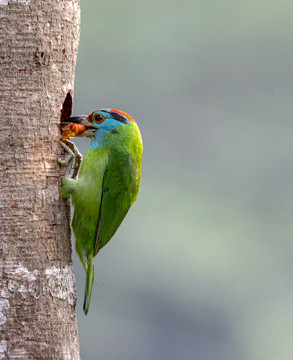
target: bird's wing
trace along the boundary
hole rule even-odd
[[[84,159],[76,188],[72,195],[72,203],[74,207],[74,213],[72,225],[76,240],[76,251],[84,264],[87,260],[83,258],[93,253],[96,240],[96,236],[100,215],[101,201],[103,190],[104,175],[108,164],[108,151],[101,149],[97,149],[93,150],[89,150]]]
[[[97,231],[94,255],[110,240],[120,225],[126,215],[136,196],[136,187],[134,183],[136,182],[136,177],[132,162],[129,156],[120,156],[116,154],[113,158],[109,160],[108,167],[104,174],[103,183],[103,188],[100,209],[100,216]]]

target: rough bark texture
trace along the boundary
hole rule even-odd
[[[49,1],[31,0],[0,0],[0,141],[0,322],[0,359],[19,359],[23,360],[50,359],[79,359],[79,350],[75,306],[76,300],[71,251],[68,204],[59,198],[61,170],[56,160],[57,154],[61,152],[59,144],[60,134],[60,117],[63,104],[66,98],[62,114],[68,116],[71,112],[71,98],[79,37],[79,25],[80,19],[79,0],[53,0]]]

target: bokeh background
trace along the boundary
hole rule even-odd
[[[74,256],[78,295],[77,305],[81,354],[83,360],[292,360],[293,356],[293,130],[293,5],[292,1],[254,0],[223,1],[209,0],[156,1],[82,0],[82,28],[76,73],[74,114],[84,114],[103,107],[118,108],[131,114],[139,124],[144,142],[141,190],[137,201],[113,239],[98,255],[95,262],[95,275],[99,285],[95,284],[89,316],[85,317],[82,308],[85,276],[79,260]],[[85,153],[90,143],[86,139],[78,139],[78,145]]]

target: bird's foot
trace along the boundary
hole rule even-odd
[[[67,155],[68,156],[63,159],[62,160],[60,154],[57,159],[58,164],[62,166],[66,166],[68,167],[67,171],[67,175],[69,175],[73,168],[73,173],[71,177],[71,178],[76,180],[83,157],[74,143],[68,140],[63,140],[65,141],[60,141],[60,144],[62,148],[66,151]]]

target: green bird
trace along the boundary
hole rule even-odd
[[[69,137],[91,136],[91,145],[82,162],[78,179],[63,177],[60,194],[62,198],[71,197],[74,212],[72,226],[76,241],[76,251],[86,272],[86,284],[83,308],[86,315],[89,309],[94,276],[94,258],[113,236],[119,227],[131,206],[135,201],[139,191],[142,154],[143,149],[141,136],[138,126],[132,118],[123,111],[110,109],[100,109],[87,116],[72,117],[62,122],[68,124],[63,132],[63,141]]]

